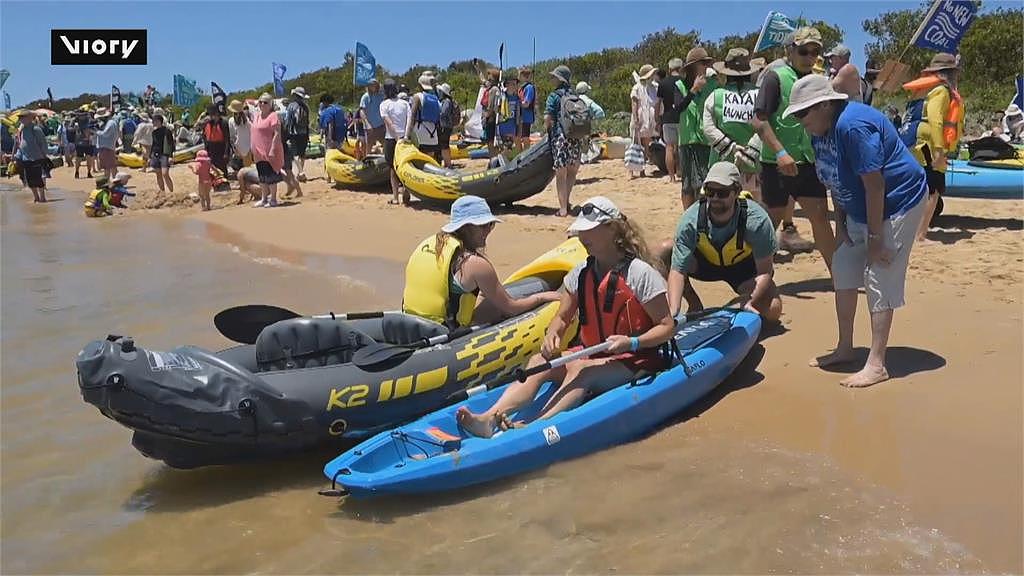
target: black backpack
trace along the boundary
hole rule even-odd
[[[560,96],[559,121],[562,132],[567,139],[581,139],[589,137],[592,131],[591,112],[588,104],[572,91],[566,88]]]
[[[441,100],[441,108],[439,126],[446,131],[451,131],[459,122],[461,114],[461,109],[459,105],[453,98],[446,96]]]

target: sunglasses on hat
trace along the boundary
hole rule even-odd
[[[584,204],[579,211],[586,216],[590,216],[597,212],[601,213],[609,217],[609,218],[616,219],[616,216],[597,206],[592,204]]]

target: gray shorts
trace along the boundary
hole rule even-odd
[[[899,308],[904,305],[905,282],[911,249],[926,203],[923,199],[908,211],[884,221],[881,236],[885,246],[895,250],[895,256],[888,265],[867,264],[867,225],[855,222],[847,216],[847,230],[852,244],[843,243],[838,246],[833,258],[832,273],[835,290],[850,290],[864,288],[871,313]]]
[[[679,133],[679,123],[672,124],[666,123],[662,125],[662,139],[665,144],[678,147]]]

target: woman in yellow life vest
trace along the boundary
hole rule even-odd
[[[959,59],[952,54],[940,53],[933,57],[928,67],[922,70],[921,77],[902,86],[910,92],[905,119],[900,131],[902,141],[925,169],[930,192],[924,214],[918,229],[917,241],[924,240],[940,195],[945,192],[945,176],[947,165],[947,155],[956,153],[963,133],[964,121],[964,111],[963,102],[957,89],[959,73]]]
[[[499,219],[493,215],[487,203],[480,197],[468,195],[459,198],[452,205],[450,222],[441,228],[440,232],[423,240],[417,247],[408,261],[406,269],[406,282],[403,297],[403,311],[441,323],[452,329],[473,324],[487,324],[529,311],[544,303],[558,301],[558,292],[548,291],[517,299],[512,298],[500,282],[493,266],[482,253],[488,236]],[[478,304],[477,295],[482,295],[484,300]]]
[[[104,176],[98,176],[95,181],[96,189],[90,193],[83,206],[85,216],[90,217],[103,217],[113,214],[113,209],[110,204],[110,198],[111,194],[108,177]]]

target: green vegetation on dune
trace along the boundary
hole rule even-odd
[[[672,27],[646,36],[632,48],[607,48],[601,51],[535,62],[534,80],[539,92],[538,106],[542,106],[544,96],[554,88],[553,78],[547,73],[556,65],[565,63],[572,69],[574,81],[586,80],[592,87],[591,96],[607,111],[608,119],[599,123],[598,128],[612,134],[625,135],[628,123],[614,117],[617,112],[629,112],[628,94],[633,72],[645,63],[664,68],[671,57],[683,58],[689,49],[701,43],[713,57],[722,57],[730,46],[754,47],[758,30],[714,40],[702,37],[699,31],[678,32]],[[1024,36],[1024,9],[1000,9],[978,16],[960,45],[964,69],[960,89],[966,100],[970,124],[975,126],[987,122],[992,113],[1005,107],[1014,93],[1012,79],[1022,71]],[[865,47],[867,55],[880,63],[900,55],[923,16],[925,8],[887,12],[863,22],[863,27],[874,39]],[[314,108],[320,96],[329,92],[349,111],[356,105],[364,89],[353,84],[353,53],[345,53],[342,66],[306,72],[285,80],[286,90],[303,85]],[[455,98],[467,109],[475,103],[479,82],[471,59],[452,62],[445,67],[432,64],[416,64],[400,74],[378,65],[378,78],[392,77],[416,91],[416,79],[423,70],[432,69],[438,73],[439,81],[451,84]],[[843,40],[843,31],[826,21],[809,22],[821,31],[826,48]],[[56,100],[55,108],[62,111],[94,100],[108,103],[108,95],[83,94],[76,98]],[[933,53],[912,47],[903,59],[915,73],[926,65]],[[263,92],[272,92],[272,84],[268,83],[229,94],[229,98],[254,98]],[[904,95],[898,94],[878,94],[875,104],[901,103]],[[781,47],[756,54],[770,61],[783,55]],[[206,94],[191,110],[195,119],[211,99]],[[44,100],[31,103],[27,107],[45,106]],[[170,105],[170,97],[166,95],[164,105]]]

